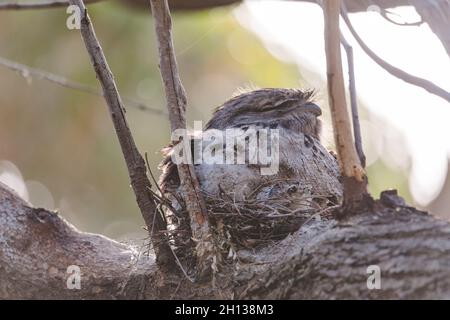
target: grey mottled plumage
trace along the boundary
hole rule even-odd
[[[339,201],[342,196],[342,190],[339,181],[339,172],[336,160],[321,144],[319,139],[321,124],[318,118],[321,114],[321,110],[313,101],[313,92],[294,89],[261,89],[238,95],[217,108],[204,130],[213,129],[223,130],[233,128],[241,128],[245,130],[252,128],[270,128],[279,130],[279,170],[275,175],[261,176],[260,165],[238,164],[233,165],[227,164],[200,164],[195,166],[202,190],[206,193],[208,202],[221,193],[226,193],[238,201],[244,201],[251,195],[262,201],[276,197],[285,199],[289,199],[289,206],[292,210],[305,208],[305,199],[316,202],[322,207]],[[172,205],[179,209],[183,207],[179,202],[179,180],[176,166],[172,163],[170,155],[172,148],[165,149],[166,157],[162,164],[163,173],[160,179],[160,186],[162,190],[172,201]]]

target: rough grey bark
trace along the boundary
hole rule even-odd
[[[225,298],[237,297],[242,298],[310,299],[383,298],[450,298],[450,223],[435,218],[427,214],[406,206],[394,195],[387,193],[383,195],[382,200],[373,204],[373,210],[340,222],[332,220],[312,221],[298,231],[279,243],[256,251],[238,251],[240,269],[236,272],[225,270],[216,275],[218,280],[215,289],[210,283],[192,284],[181,275],[166,275],[159,272],[153,257],[139,254],[140,250],[121,244],[102,236],[80,232],[56,213],[32,207],[5,186],[0,183],[0,298],[31,298],[94,299]],[[367,277],[366,270],[369,265],[380,265],[382,290],[368,290],[366,286]],[[68,275],[66,271],[69,265],[78,265],[81,270],[81,290],[69,290],[66,286]]]
[[[62,298],[84,298],[88,299],[101,298],[137,297],[141,288],[146,283],[145,278],[147,273],[155,273],[157,268],[153,256],[139,256],[137,250],[121,244],[100,235],[85,233],[79,231],[68,223],[56,213],[38,208],[33,208],[4,185],[0,184],[0,298],[4,299],[23,298]],[[67,268],[72,265],[76,265],[80,267],[82,273],[81,290],[69,290],[66,285],[67,277]]]
[[[448,222],[436,219],[426,213],[408,207],[393,205],[391,196],[385,195],[382,201],[375,203],[374,212],[360,215],[339,223],[324,223],[321,230],[308,237],[302,246],[298,246],[299,242],[293,244],[295,251],[290,253],[292,258],[288,258],[267,270],[251,288],[247,290],[246,296],[250,298],[297,299],[450,299],[450,226]],[[378,265],[381,270],[381,290],[368,290],[366,283],[368,278],[367,269],[370,265]],[[269,283],[263,288],[259,283]],[[294,237],[294,242],[302,239]]]

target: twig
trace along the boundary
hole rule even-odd
[[[8,2],[0,3],[0,10],[14,10],[37,9],[46,9],[51,8],[66,7],[70,4],[70,0],[40,0],[42,1],[28,2],[24,2],[12,1]],[[99,2],[105,0],[86,0],[85,3],[88,4]]]
[[[356,84],[354,66],[353,48],[347,41],[341,31],[341,41],[346,51],[347,60],[349,77],[349,88],[351,104],[352,117],[353,131],[355,143],[355,147],[361,163],[362,167],[365,168],[366,164],[366,158],[363,150],[360,123],[359,117],[357,97],[356,90]]]
[[[380,66],[392,75],[408,83],[422,88],[429,92],[442,98],[450,102],[450,92],[448,92],[442,88],[436,85],[432,82],[410,74],[390,64],[381,58],[369,48],[358,34],[354,28],[348,16],[346,7],[343,5],[341,8],[341,14],[349,29],[353,36],[364,51],[368,56]]]
[[[195,281],[195,279],[189,276],[186,270],[183,266],[176,253],[172,247],[170,245],[169,247],[170,249],[175,260],[175,261],[181,270],[184,276],[192,283],[196,282]]]
[[[422,17],[419,21],[413,22],[402,22],[404,23],[398,22],[389,17],[388,14],[395,14],[388,10],[384,9],[382,9],[380,13],[381,16],[386,20],[393,24],[400,26],[408,26],[406,27],[415,26],[420,26],[425,23],[425,22]],[[396,15],[399,16],[396,14],[394,15]]]
[[[40,69],[35,68],[7,59],[0,57],[0,65],[17,72],[22,76],[27,79],[32,76],[40,80],[45,80],[58,85],[90,94],[104,97],[103,96],[103,91],[85,84],[74,81],[53,73]],[[162,115],[166,114],[165,111],[150,107],[144,103],[128,97],[123,97],[123,101],[129,106],[136,108],[143,111],[147,111],[155,114]]]
[[[167,0],[150,0],[151,7],[155,23],[155,27],[158,43],[159,51],[160,69],[166,95],[167,105],[172,132],[178,129],[186,129],[185,113],[187,101],[186,95],[179,75],[173,46],[171,18]],[[197,256],[201,252],[206,254],[205,250],[200,250],[199,245],[206,249],[209,239],[209,226],[206,208],[204,200],[200,190],[200,185],[195,173],[194,168],[192,164],[178,164],[177,166],[180,179],[180,186],[183,191],[183,199],[186,205],[186,208],[189,213],[193,239],[197,244]],[[203,257],[197,257],[198,262],[202,264]],[[184,150],[185,154],[190,150]]]
[[[137,202],[149,231],[154,228],[157,232],[155,237],[151,238],[155,252],[157,264],[161,267],[166,267],[174,260],[167,239],[160,240],[166,229],[165,223],[162,218],[157,212],[155,202],[148,190],[151,186],[146,174],[146,168],[145,163],[135,144],[134,140],[126,120],[121,99],[112,74],[100,45],[96,36],[85,6],[82,0],[70,0],[70,4],[77,5],[80,9],[82,14],[81,25],[81,34],[95,71],[103,89],[105,99],[108,106],[115,129],[128,170],[132,187],[136,197]]]
[[[325,26],[325,49],[327,65],[328,94],[335,141],[343,181],[344,193],[343,209],[340,213],[346,215],[354,212],[367,193],[367,180],[364,169],[362,168],[353,140],[349,116],[346,104],[344,79],[343,75],[340,39],[339,12],[340,12],[341,0],[323,1],[323,7]]]
[[[147,166],[147,169],[151,177],[153,182],[162,196],[163,196],[163,193],[160,187],[159,186],[157,181],[152,171],[149,163],[148,156],[147,152],[144,153],[144,154],[146,166]]]

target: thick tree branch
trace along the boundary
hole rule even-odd
[[[185,115],[187,100],[185,91],[182,85],[178,70],[173,46],[171,18],[167,0],[151,0],[152,13],[155,21],[155,27],[159,49],[160,69],[166,95],[167,104],[172,132],[181,129],[186,130],[186,124]],[[177,164],[180,181],[180,186],[184,194],[183,199],[190,216],[192,233],[194,240],[197,244],[197,254],[203,256],[198,258],[199,262],[205,260],[206,255],[210,254],[209,249],[211,241],[207,213],[205,204],[198,180],[192,163]],[[190,154],[191,151],[184,149],[184,155]],[[174,143],[184,143],[180,141],[171,141]]]
[[[58,85],[86,93],[103,97],[103,91],[85,84],[77,82],[47,71],[35,68],[7,59],[0,57],[0,65],[17,72],[22,76],[27,79],[34,77],[41,80],[45,80]],[[167,113],[162,110],[150,107],[144,103],[132,98],[127,97],[123,97],[124,102],[129,106],[143,111],[147,111],[159,115],[163,115]]]
[[[293,252],[282,245],[290,245],[286,238],[278,249],[286,252],[283,261],[272,266],[264,272],[254,273],[245,290],[246,298],[259,299],[450,299],[450,226],[448,221],[440,220],[405,205],[404,201],[391,191],[381,193],[381,200],[374,203],[372,208],[338,224],[326,222],[321,226],[315,224],[312,237],[307,235],[312,229],[301,230],[292,237],[291,248],[298,246]],[[369,289],[368,282],[370,274],[369,267],[379,267],[380,285],[378,290]],[[270,256],[271,250],[266,250],[265,261],[278,258]]]
[[[341,57],[339,16],[341,0],[334,1],[324,1],[323,7],[325,26],[325,47],[327,63],[327,73],[329,102],[334,132],[335,143],[338,155],[344,187],[344,200],[343,207],[347,213],[351,212],[351,207],[357,207],[357,204],[361,203],[367,192],[367,179],[357,154],[353,140],[349,116],[346,103],[344,82]]]
[[[153,256],[147,256],[142,254],[137,250],[99,235],[80,232],[54,212],[32,207],[0,182],[0,299],[97,299],[138,298],[143,296],[142,287],[157,270]],[[67,285],[69,266],[78,266],[80,273],[80,289],[70,290]],[[153,298],[150,294],[147,298]]]
[[[412,75],[390,64],[381,58],[368,47],[356,31],[353,26],[348,16],[346,8],[343,6],[341,12],[342,16],[348,27],[351,33],[355,39],[367,55],[380,66],[392,75],[406,82],[415,86],[420,87],[431,93],[440,97],[450,102],[450,92],[448,92],[442,88],[436,85],[432,82]]]
[[[157,259],[158,265],[162,267],[166,267],[173,262],[173,257],[165,235],[166,226],[162,217],[157,211],[154,199],[150,193],[151,185],[146,173],[146,167],[143,159],[136,146],[125,117],[125,111],[111,71],[96,36],[85,6],[82,0],[70,0],[71,4],[76,5],[80,8],[82,16],[81,25],[81,34],[91,61],[102,87],[104,96],[110,112],[114,126],[128,170],[131,181],[131,185],[135,194],[137,203],[140,209],[148,229],[151,234],[151,239]]]
[[[57,213],[38,208],[33,208],[0,182],[0,299],[222,299],[226,298],[333,299],[450,299],[450,224],[408,207],[391,192],[383,194],[380,201],[374,204],[373,211],[366,212],[339,223],[332,220],[312,220],[298,231],[279,243],[253,251],[238,251],[239,269],[223,276],[226,281],[213,288],[210,283],[203,284],[186,282],[183,275],[174,275],[161,279],[153,257],[143,254],[137,249],[118,243],[103,236],[81,232],[67,222]],[[367,268],[371,265],[378,265],[381,271],[381,290],[371,290],[367,288]],[[73,273],[67,272],[69,266],[79,266],[81,274],[80,289],[68,289],[67,283]]]

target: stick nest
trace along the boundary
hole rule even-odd
[[[237,250],[261,247],[283,239],[290,234],[296,231],[303,225],[313,218],[323,218],[327,219],[331,217],[331,212],[337,205],[335,197],[331,197],[312,193],[303,189],[299,190],[298,185],[289,184],[285,181],[279,182],[272,182],[270,186],[261,185],[243,199],[237,200],[235,194],[226,193],[221,189],[220,193],[215,195],[204,193],[211,226],[213,230],[215,244],[224,257],[232,258]],[[173,244],[181,250],[176,250],[182,255],[188,251],[186,246],[190,243],[190,229],[188,213],[184,210],[179,210],[175,213],[166,214],[170,227],[169,234]],[[267,188],[277,188],[278,192],[271,193],[267,192]],[[279,188],[280,184],[284,186]]]

